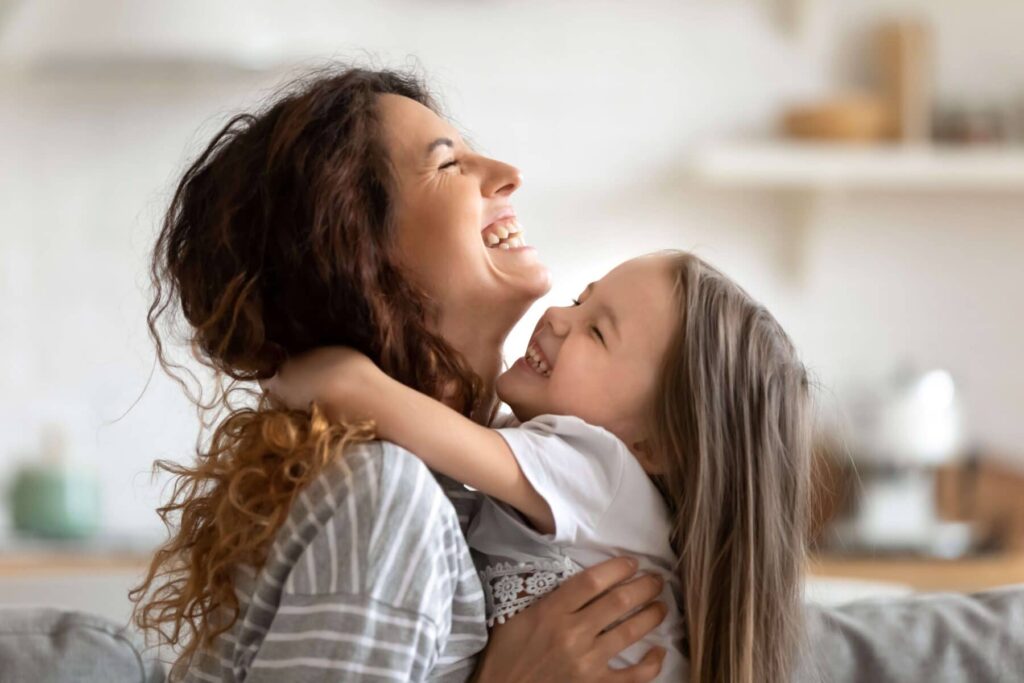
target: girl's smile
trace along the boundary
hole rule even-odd
[[[526,365],[537,373],[544,377],[550,377],[551,371],[554,365],[548,358],[538,344],[533,340],[530,341],[523,359]]]
[[[571,415],[606,429],[630,445],[643,441],[644,418],[651,403],[660,365],[678,320],[667,260],[659,255],[631,260],[617,267],[599,281],[588,286],[572,306],[550,308],[542,316],[522,356],[498,380],[496,386],[499,397],[508,404],[519,419],[525,421],[542,414]]]

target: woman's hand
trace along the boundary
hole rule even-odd
[[[630,558],[618,558],[596,565],[571,578],[552,593],[492,630],[489,643],[483,654],[474,679],[477,683],[496,683],[530,681],[534,683],[595,682],[624,683],[646,683],[658,675],[665,652],[662,648],[652,648],[638,664],[625,669],[611,669],[608,662],[625,648],[640,640],[664,619],[667,610],[663,603],[651,603],[662,591],[662,579],[651,574],[633,578],[637,565]],[[641,606],[639,611],[607,631],[610,626]]]
[[[261,386],[275,399],[293,410],[308,410],[314,401],[333,413],[344,414],[349,407],[349,395],[366,390],[367,386],[374,378],[383,374],[366,355],[347,347],[324,347],[308,352],[286,362],[272,378],[260,382]]]

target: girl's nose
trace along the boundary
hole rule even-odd
[[[546,322],[556,336],[563,337],[568,335],[571,328],[571,322],[569,321],[566,308],[551,307],[546,311],[544,317]]]

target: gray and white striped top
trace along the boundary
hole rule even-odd
[[[465,681],[472,673],[477,655],[487,640],[482,590],[454,508],[432,473],[415,456],[388,442],[372,442],[352,447],[302,492],[275,540],[264,568],[240,570],[235,581],[242,612],[230,631],[219,637],[213,650],[198,653],[184,679],[190,683],[234,681],[289,683],[303,681]]]

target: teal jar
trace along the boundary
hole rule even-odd
[[[11,490],[12,517],[15,528],[20,532],[41,537],[70,539],[88,537],[98,529],[101,515],[101,505],[99,483],[94,473],[86,468],[62,463],[50,465],[24,465],[15,475]]]

